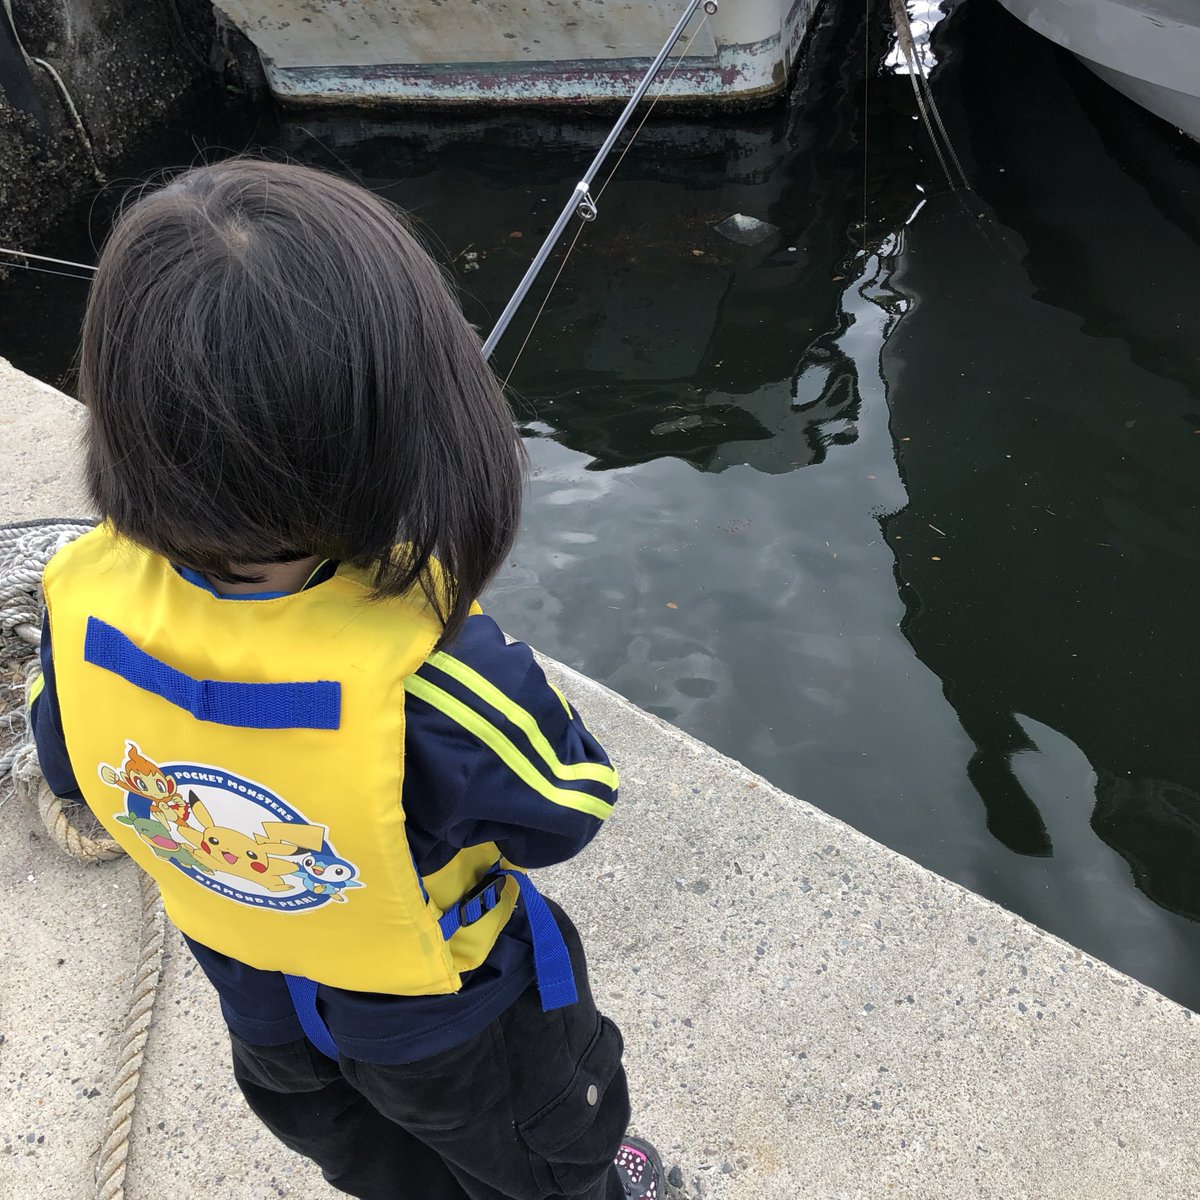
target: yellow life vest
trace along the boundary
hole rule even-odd
[[[166,911],[181,930],[207,947],[248,964],[347,989],[416,996],[458,991],[462,973],[483,963],[528,881],[489,873],[501,858],[494,844],[470,847],[425,879],[418,875],[406,838],[404,809],[405,681],[429,656],[441,627],[422,596],[371,602],[366,577],[346,566],[315,587],[274,599],[225,601],[188,582],[167,561],[101,526],[59,551],[46,568],[44,582],[65,743],[83,795],[102,825],[159,884]],[[464,907],[461,902],[490,881],[494,890]]]

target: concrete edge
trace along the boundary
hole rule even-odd
[[[1097,970],[1116,986],[1125,989],[1131,984],[1138,994],[1152,998],[1190,1017],[1193,1011],[1162,993],[998,903],[892,849],[846,822],[780,788],[739,761],[728,756],[654,714],[648,712],[605,685],[575,669],[535,650],[535,656],[547,674],[569,684],[573,696],[590,693],[621,711],[630,721],[649,724],[677,745],[745,784],[749,784],[773,796],[780,804],[793,810],[797,816],[828,828],[850,841],[866,847],[921,877],[936,880],[964,904],[977,906],[980,911],[1003,915],[1014,927],[1027,931],[1058,955],[1080,955],[1084,963]]]

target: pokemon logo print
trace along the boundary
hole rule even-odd
[[[97,770],[104,783],[124,793],[126,809],[113,815],[116,821],[131,828],[162,862],[170,863],[197,883],[232,900],[252,906],[295,911],[311,909],[330,902],[346,903],[348,889],[362,887],[355,865],[335,853],[324,826],[312,824],[265,787],[214,766],[190,763],[172,763],[160,766],[129,741],[121,770],[102,763]]]

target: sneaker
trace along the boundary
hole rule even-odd
[[[646,1141],[632,1136],[626,1136],[614,1160],[615,1165],[620,1175],[627,1200],[662,1200],[664,1196],[664,1174],[661,1159],[656,1149]]]

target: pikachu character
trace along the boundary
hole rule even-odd
[[[205,804],[193,792],[189,792],[190,810],[202,828],[198,831],[189,825],[178,827],[178,834],[191,845],[199,860],[215,871],[261,885],[271,891],[290,891],[295,886],[284,877],[296,873],[297,864],[286,856],[302,854],[305,850],[320,850],[326,832],[324,827],[305,824],[268,821],[262,823],[262,831],[250,836],[239,830],[215,824]]]

